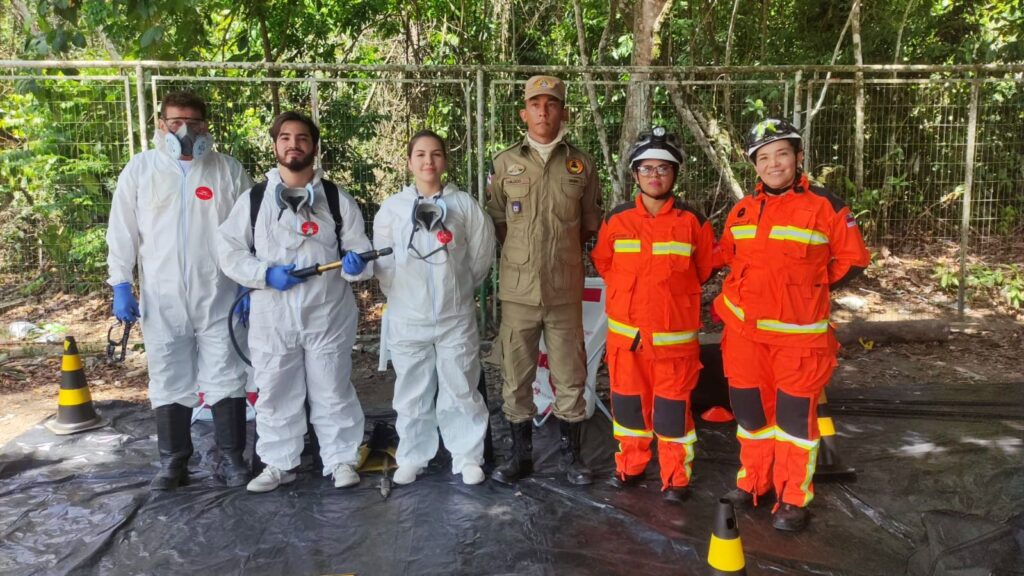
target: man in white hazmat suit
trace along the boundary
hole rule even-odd
[[[225,273],[240,284],[257,290],[251,294],[249,344],[259,397],[256,404],[258,437],[256,452],[267,466],[248,486],[250,492],[267,492],[296,479],[293,469],[299,465],[306,428],[305,404],[308,400],[311,421],[319,441],[325,475],[333,474],[335,487],[355,486],[360,480],[354,468],[364,432],[364,415],[351,380],[351,351],[355,339],[359,311],[349,282],[370,278],[373,267],[358,256],[371,248],[357,203],[313,167],[320,134],[311,118],[296,112],[285,112],[275,119],[270,131],[278,167],[267,172],[267,181],[242,195],[226,221],[220,226],[219,261]],[[307,280],[289,274],[294,269],[341,260],[343,272],[331,271]]]
[[[376,248],[394,246],[394,258],[378,261],[375,273],[387,298],[387,347],[396,372],[394,405],[397,415],[396,427],[400,440],[395,458],[399,467],[393,479],[399,484],[411,483],[438,451],[438,427],[452,458],[452,474],[462,474],[465,484],[478,484],[484,480],[482,466],[488,411],[477,386],[480,374],[479,341],[475,316],[474,290],[485,279],[494,256],[495,238],[492,221],[471,196],[450,183],[442,188],[441,176],[447,166],[443,140],[434,132],[422,131],[414,135],[408,146],[408,164],[416,182],[384,201],[374,219],[373,234]]]
[[[169,490],[187,482],[192,445],[190,428],[192,409],[198,402],[198,391],[213,408],[216,441],[222,454],[221,473],[229,487],[247,484],[250,475],[242,456],[245,443],[245,366],[230,347],[226,322],[238,286],[219,271],[213,246],[216,228],[228,215],[238,195],[253,184],[238,161],[211,149],[206,102],[190,92],[167,93],[161,104],[159,126],[155,138],[156,149],[136,154],[121,172],[112,201],[107,237],[109,280],[114,292],[114,315],[123,322],[141,320],[149,370],[149,397],[155,412],[161,468],[149,487],[154,490]],[[138,264],[142,310],[132,293],[133,269]]]

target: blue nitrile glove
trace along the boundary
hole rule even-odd
[[[305,278],[301,278],[293,276],[289,273],[295,268],[294,264],[273,266],[269,268],[266,273],[266,281],[268,285],[280,291],[285,291],[305,281]]]
[[[141,315],[138,303],[132,292],[132,287],[130,282],[124,282],[117,285],[113,286],[113,304],[112,308],[114,316],[120,321],[125,322],[136,322]]]
[[[366,262],[354,251],[348,251],[345,255],[342,261],[342,268],[345,273],[354,276],[359,274],[366,268]]]
[[[242,286],[238,286],[236,297],[244,292],[245,294],[238,302],[233,311],[235,315],[237,315],[243,326],[248,327],[249,323],[250,303],[250,292],[247,292],[248,288]]]

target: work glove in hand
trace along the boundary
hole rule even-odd
[[[126,322],[136,322],[141,315],[138,303],[132,292],[132,285],[128,282],[124,282],[113,287],[113,303],[112,310],[114,315],[119,321]]]
[[[342,261],[342,268],[345,273],[354,276],[359,274],[366,268],[366,263],[355,251],[348,251],[345,255]]]
[[[239,286],[236,294],[236,298],[245,291],[245,295],[237,303],[233,311],[235,315],[239,318],[243,326],[248,327],[249,323],[250,305],[250,292],[247,292],[247,288],[243,286]]]
[[[266,273],[266,281],[268,285],[280,291],[285,291],[305,281],[305,278],[295,277],[289,273],[295,268],[294,264],[273,266],[269,268]]]

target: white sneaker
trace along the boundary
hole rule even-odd
[[[395,472],[393,478],[394,483],[401,485],[405,485],[410,484],[416,480],[417,476],[422,470],[421,468],[409,466],[400,466]]]
[[[463,483],[467,485],[476,485],[482,483],[485,478],[484,472],[480,466],[472,464],[468,464],[462,470],[462,475]]]
[[[358,474],[350,464],[339,464],[333,469],[334,484],[336,488],[344,488],[353,486],[359,484],[360,478]]]
[[[247,485],[248,492],[260,493],[272,491],[283,484],[288,484],[296,480],[296,474],[292,472],[283,471],[271,465],[267,465],[261,474],[252,480]]]

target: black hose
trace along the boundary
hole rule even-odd
[[[236,298],[230,307],[230,311],[227,317],[228,329],[231,343],[235,351],[244,363],[251,367],[252,365],[250,360],[243,352],[237,342],[233,326],[235,325],[233,321],[235,314],[235,310],[241,300],[249,295],[255,289],[249,288],[245,288]]]

